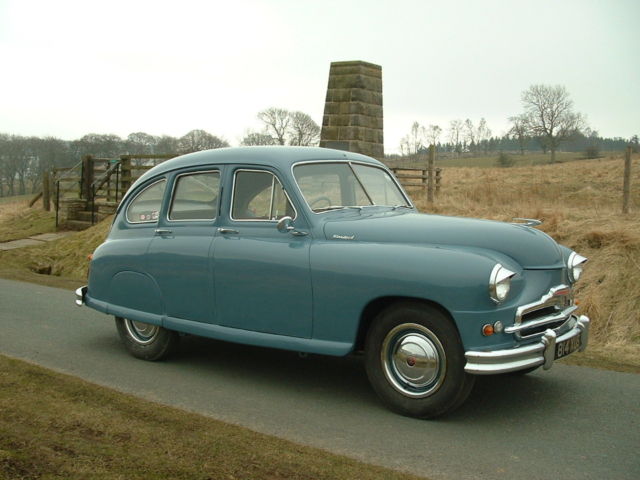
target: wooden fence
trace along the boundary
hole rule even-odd
[[[101,158],[90,155],[83,157],[82,161],[70,168],[57,168],[43,178],[43,203],[45,207],[50,203],[49,195],[55,195],[53,202],[56,212],[56,225],[63,224],[69,228],[84,229],[114,212],[123,196],[137,178],[156,165],[176,156],[175,154],[155,154],[153,155],[124,155],[114,158]],[[54,188],[49,188],[51,182]]]
[[[428,191],[429,179],[428,168],[398,167],[393,167],[391,169],[396,177],[404,187],[419,187],[426,192]],[[438,194],[441,186],[442,172],[442,168],[435,168],[434,173],[435,193]]]

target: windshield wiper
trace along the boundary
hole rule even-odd
[[[314,212],[318,213],[327,211],[331,210],[352,209],[356,209],[360,210],[362,208],[358,206],[346,206],[336,205],[332,205],[330,206],[313,209]]]

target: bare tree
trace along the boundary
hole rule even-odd
[[[2,135],[0,138],[0,167],[2,170],[0,173],[7,187],[7,192],[8,196],[26,193],[26,180],[33,163],[33,155],[27,147],[28,138],[14,135]],[[18,180],[18,190],[16,193],[15,184]]]
[[[243,146],[257,146],[274,145],[275,142],[273,137],[267,133],[263,132],[256,132],[248,131],[240,143]]]
[[[582,131],[586,125],[583,115],[573,111],[573,103],[565,87],[560,85],[554,86],[542,85],[531,85],[528,90],[522,92],[522,101],[528,130],[531,135],[540,137],[543,143],[551,152],[551,163],[556,161],[556,151],[560,145]]]
[[[158,142],[158,138],[144,132],[135,132],[128,135],[127,140],[125,144],[127,152],[131,154],[151,154],[155,153],[155,148]]]
[[[157,142],[155,146],[155,153],[164,154],[173,154],[179,152],[179,140],[173,136],[163,135],[157,139]]]
[[[476,130],[476,142],[478,147],[482,147],[484,154],[488,153],[489,147],[489,142],[492,133],[490,128],[488,126],[485,118],[483,116],[480,121]]]
[[[463,128],[464,140],[470,151],[474,151],[476,149],[477,145],[476,130],[472,122],[468,117],[464,122]]]
[[[181,153],[189,153],[209,149],[228,147],[229,145],[225,140],[220,138],[205,131],[196,129],[189,132],[178,140],[178,148]]]
[[[318,144],[320,136],[320,126],[307,114],[300,111],[290,112],[289,141],[289,145],[304,146],[314,146]]]
[[[529,140],[528,133],[527,124],[528,124],[526,115],[522,114],[516,116],[512,116],[508,119],[511,124],[511,127],[507,134],[510,137],[517,140],[521,151],[521,155],[524,155],[525,148]]]
[[[400,148],[402,155],[415,155],[426,146],[426,133],[425,128],[415,121],[412,125],[409,133],[401,139]]]
[[[121,154],[124,149],[124,142],[119,136],[111,134],[102,134],[90,133],[75,141],[73,141],[71,145],[77,159],[90,154],[98,157],[113,158]]]
[[[275,139],[275,143],[281,145],[285,145],[291,119],[290,113],[285,109],[272,107],[258,113],[257,118],[263,122],[268,133]]]
[[[455,150],[458,155],[462,152],[461,138],[463,134],[463,124],[462,120],[457,119],[450,122],[449,133],[449,139]]]
[[[430,124],[426,129],[426,138],[430,146],[431,145],[437,145],[439,138],[442,133],[442,128],[437,125]]]

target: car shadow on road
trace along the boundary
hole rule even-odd
[[[309,354],[300,354],[296,352],[236,344],[192,336],[184,336],[178,351],[167,362],[207,371],[219,378],[236,381],[240,378],[245,382],[256,386],[267,385],[271,389],[294,395],[298,392],[311,391],[328,399],[337,397],[341,401],[350,401],[363,405],[374,406],[378,403],[375,394],[368,383],[361,355],[351,355],[344,357],[337,357]]]
[[[357,405],[361,410],[373,409],[378,414],[385,410],[367,380],[362,356],[357,354],[344,357],[333,357],[318,355],[300,355],[294,352],[235,344],[191,336],[182,337],[181,349],[170,359],[170,363],[204,371],[219,378],[232,380],[240,378],[256,387],[264,386],[290,396],[311,392],[324,401]],[[465,404],[456,411],[438,420],[446,422],[491,421],[520,415],[525,410],[530,414],[543,414],[551,409],[571,408],[571,379],[561,379],[556,376],[537,371],[527,375],[510,375],[480,376],[476,378],[475,386]]]

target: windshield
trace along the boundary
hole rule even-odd
[[[362,164],[338,162],[318,163],[304,164],[295,166],[293,172],[302,193],[310,208],[317,213],[330,210],[354,207],[362,207],[376,205],[411,207],[392,177],[383,169]]]

